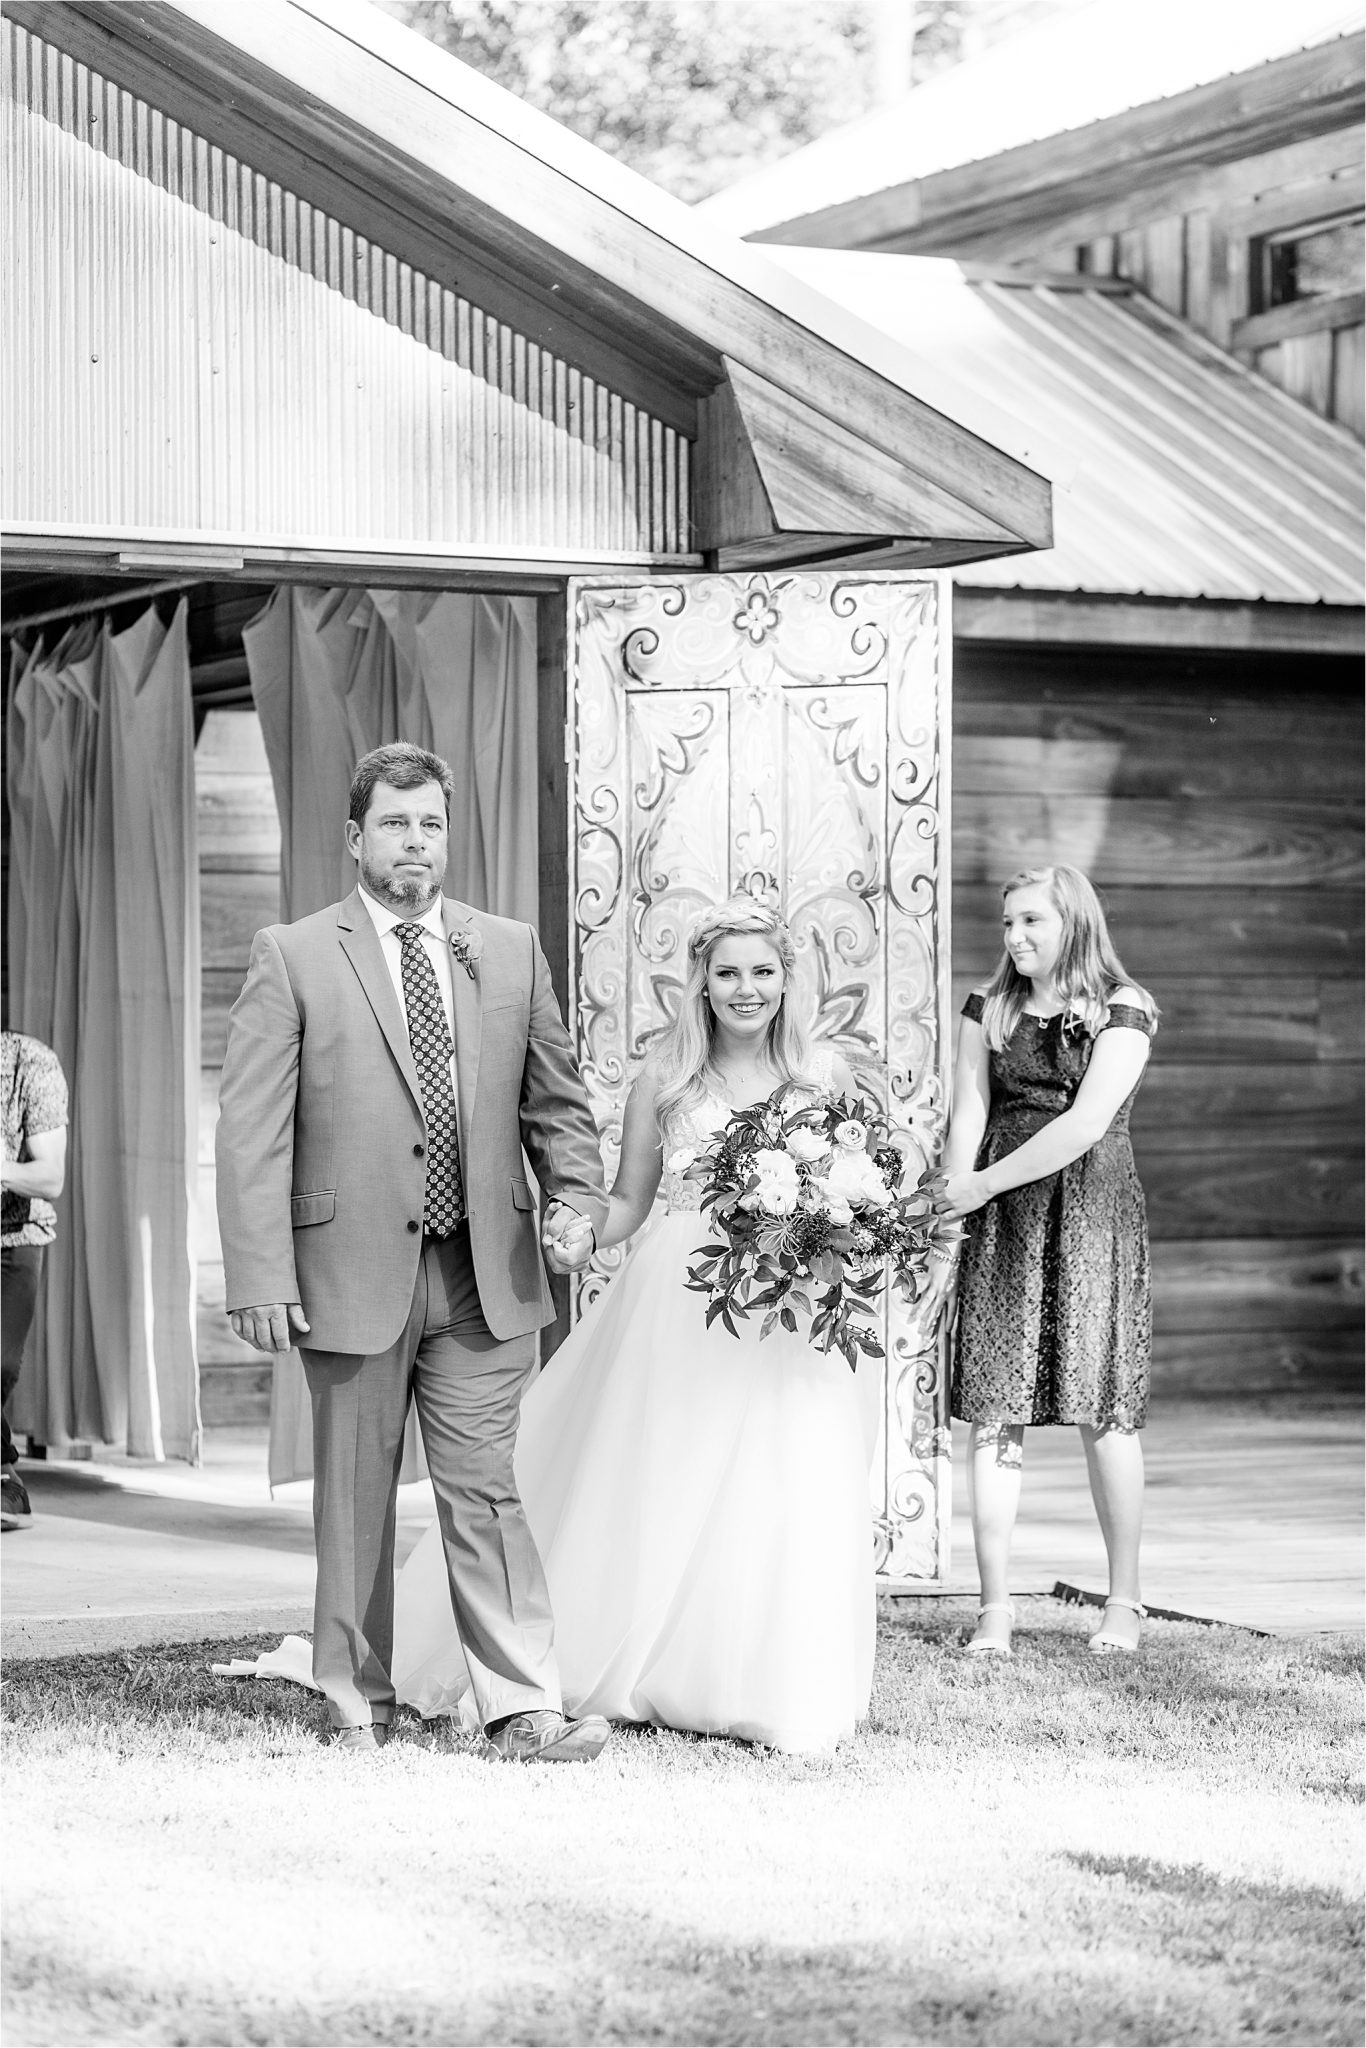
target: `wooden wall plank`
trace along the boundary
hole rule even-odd
[[[1366,1023],[1361,982],[1326,980],[1319,984],[1321,1057],[1360,1060],[1366,1055]]]
[[[1018,705],[1011,716],[971,707],[954,736],[954,784],[956,795],[1097,795],[1165,801],[1292,797],[1320,802],[1356,800],[1361,792],[1361,720],[1350,716],[1332,721],[1335,730],[1307,736],[1292,714],[1177,712],[1171,708],[1118,707],[1111,716]],[[984,734],[972,728],[986,722],[997,728]],[[1043,733],[1021,730],[1030,724],[1047,728]]]
[[[1285,1393],[1359,1396],[1362,1372],[1362,1341],[1359,1331],[1337,1329],[1288,1332],[1273,1329],[1169,1334],[1154,1342],[1152,1378],[1153,1397],[1247,1398]]]
[[[1362,1164],[1356,1133],[1344,1133],[1342,1148],[1289,1157],[1282,1148],[1229,1150],[1217,1155],[1197,1155],[1159,1148],[1140,1138],[1133,1147],[1147,1199],[1150,1230],[1154,1239],[1178,1240],[1245,1237],[1288,1238],[1354,1237],[1363,1231]]]
[[[1366,431],[1366,327],[1357,326],[1338,330],[1334,337],[1331,416],[1360,439]]]
[[[202,1418],[206,1427],[237,1427],[263,1424],[269,1420],[272,1371],[271,1365],[253,1352],[252,1363],[201,1362],[200,1383],[200,1401]]]
[[[237,865],[248,855],[261,871],[279,874],[281,831],[270,774],[200,768],[196,762],[196,799],[201,867],[223,869],[226,855]]]
[[[1154,1331],[1160,1336],[1181,1332],[1256,1330],[1362,1329],[1363,1259],[1361,1243],[1327,1239],[1272,1241],[1256,1239],[1156,1243],[1153,1248]]]
[[[1231,887],[1189,888],[1126,886],[1105,887],[1106,914],[1126,966],[1163,1001],[1163,983],[1170,977],[1188,975],[1251,979],[1261,974],[1359,977],[1362,941],[1362,899],[1358,890],[1269,888],[1255,891]],[[976,977],[993,972],[1000,955],[1000,900],[997,888],[987,883],[961,884],[954,889],[954,964],[960,972]]]
[[[1210,267],[1211,257],[1211,216],[1207,206],[1195,206],[1185,216],[1185,316],[1199,331],[1208,332],[1211,308]]]
[[[1198,887],[1237,884],[1246,889],[1326,887],[1354,882],[1363,871],[1360,806],[1206,800],[1163,803],[1134,798],[1115,798],[1103,791],[1091,797],[955,792],[954,827],[955,871],[960,883],[987,882],[1050,859],[1068,861],[1084,869],[1098,886],[1140,886],[1160,874],[1165,884]]]
[[[1364,1110],[1362,1076],[1351,1063],[1328,1064],[1154,1064],[1144,1078],[1131,1115],[1135,1145],[1151,1152],[1230,1155],[1247,1151],[1286,1150],[1296,1154],[1341,1147],[1346,1133],[1360,1132]]]
[[[1186,222],[1183,214],[1176,213],[1149,224],[1144,231],[1147,288],[1151,296],[1179,318],[1185,314],[1186,282]]]
[[[1358,1062],[1363,1056],[1363,985],[1358,979],[1322,982],[1311,976],[1276,978],[1253,974],[1246,977],[1181,976],[1164,978],[1160,988],[1161,1021],[1153,1053],[1153,1068],[1180,1062],[1298,1063],[1341,1060]],[[983,977],[955,971],[953,978],[953,1015],[957,1017],[967,996]],[[958,959],[962,948],[956,935],[953,950]]]
[[[1333,402],[1333,373],[1334,337],[1330,331],[1286,338],[1275,349],[1256,352],[1256,367],[1289,394],[1322,416],[1330,416]]]
[[[207,970],[243,972],[256,931],[279,920],[279,876],[268,873],[218,873],[210,871],[201,874],[201,938],[203,967]]]
[[[221,1066],[226,1046],[228,1015],[240,991],[246,973],[246,959],[244,955],[240,966],[204,969],[201,978],[201,1058],[206,1066]]]

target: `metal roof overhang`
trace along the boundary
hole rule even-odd
[[[1048,469],[1058,461],[1006,416],[990,419],[991,441],[952,417],[953,382],[760,256],[699,222],[687,208],[360,0],[119,0],[10,0],[10,18],[292,189],[604,377],[698,440],[697,552],[726,566],[837,559],[844,554],[931,567],[1049,546],[1052,534]]]

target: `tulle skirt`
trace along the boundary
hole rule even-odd
[[[700,1235],[697,1213],[661,1215],[525,1396],[516,1459],[517,1484],[547,1574],[566,1712],[742,1737],[788,1751],[821,1751],[849,1735],[868,1707],[874,1653],[875,1605],[867,1448],[851,1373],[840,1355],[822,1356],[800,1336],[778,1330],[761,1343],[757,1319],[736,1337],[705,1325],[705,1299],[682,1284]],[[439,1534],[434,1523],[406,1563],[397,1586],[393,1675],[397,1696],[425,1713],[454,1712],[473,1722],[468,1676],[452,1616]]]

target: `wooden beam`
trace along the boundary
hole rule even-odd
[[[963,641],[1014,641],[1045,644],[1186,648],[1223,652],[1275,652],[1359,655],[1366,653],[1366,615],[1361,607],[1203,601],[1126,599],[1017,590],[975,589],[960,582],[955,591],[954,632]]]
[[[749,239],[812,246],[924,250],[937,245],[932,232],[952,226],[959,247],[977,228],[1004,227],[1050,218],[1067,208],[1069,192],[1080,205],[1130,195],[1137,181],[1281,147],[1306,137],[1359,124],[1364,71],[1362,38],[1346,37],[1126,112],[766,228]]]
[[[1360,325],[1366,320],[1366,293],[1356,291],[1337,295],[1310,297],[1266,310],[1233,322],[1229,343],[1236,351],[1258,350],[1295,338]]]
[[[0,549],[12,565],[50,573],[117,573],[122,556],[156,548],[157,560],[198,580],[238,578],[251,582],[391,583],[397,586],[520,592],[555,589],[565,576],[603,571],[672,575],[704,567],[701,554],[655,556],[583,550],[545,554],[529,549],[459,547],[445,553],[429,550],[358,550],[346,545],[303,547],[242,543],[231,569],[226,568],[222,548],[204,547],[191,536],[170,539],[15,526],[0,533]]]
[[[450,87],[461,68],[415,45],[421,79],[363,46],[359,22],[344,33],[295,5],[227,6],[220,0],[143,0],[121,7],[15,0],[14,17],[51,42],[94,30],[103,39],[102,69],[117,73],[121,50],[135,54],[143,65],[141,90],[174,114],[180,88],[233,110],[253,134],[289,136],[296,148],[352,185],[400,205],[403,194],[422,189],[459,224],[462,241],[499,258],[521,280],[557,283],[572,314],[623,347],[628,336],[643,351],[653,336],[669,347],[728,355],[840,424],[892,450],[907,467],[1008,531],[1017,545],[1050,545],[1050,493],[1046,481],[728,274],[721,253],[705,258],[677,242],[539,157],[456,100]]]
[[[725,361],[730,402],[708,409],[708,421],[717,420],[731,448],[742,440],[748,451],[748,466],[738,464],[734,488],[744,496],[744,508],[732,517],[730,506],[719,507],[723,528],[715,541],[702,529],[697,536],[703,548],[739,540],[735,518],[760,516],[765,507],[776,531],[984,543],[1010,547],[1014,536],[872,442],[806,404],[736,361]]]

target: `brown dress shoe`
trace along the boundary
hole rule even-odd
[[[357,1752],[374,1752],[383,1747],[388,1740],[389,1732],[387,1723],[345,1726],[335,1730],[330,1739],[330,1746]]]
[[[506,1761],[585,1761],[596,1757],[610,1739],[610,1726],[604,1718],[592,1715],[573,1722],[554,1710],[536,1710],[513,1715],[486,1733],[486,1739],[499,1757]]]

